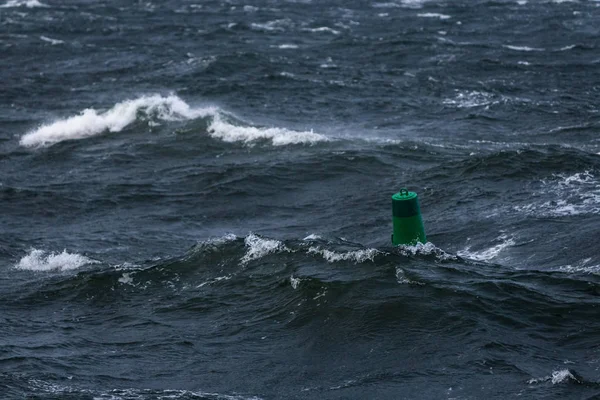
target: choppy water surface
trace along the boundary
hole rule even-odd
[[[595,1],[411,0],[379,1],[92,1],[4,0],[0,7],[0,389],[3,398],[60,399],[361,399],[595,398],[600,395],[600,246],[600,114],[600,3]],[[390,196],[403,186],[419,192],[429,244],[392,248]]]

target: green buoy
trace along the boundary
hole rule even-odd
[[[392,196],[393,229],[392,240],[393,245],[414,245],[419,242],[422,243],[427,243],[419,205],[418,196],[415,192],[411,192],[406,189],[402,189]]]

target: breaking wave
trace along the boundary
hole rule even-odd
[[[247,248],[247,251],[241,260],[241,264],[246,264],[251,261],[261,258],[269,254],[286,251],[292,251],[285,246],[282,242],[278,240],[262,238],[252,233],[245,238],[245,244]]]
[[[42,250],[32,249],[29,254],[23,257],[15,266],[17,269],[36,271],[45,271],[58,270],[60,271],[76,269],[84,265],[97,263],[97,261],[88,258],[79,254],[73,254],[69,253],[65,250],[61,253],[48,253]]]
[[[152,96],[144,96],[134,100],[129,100],[118,103],[106,112],[99,112],[94,109],[86,109],[79,115],[57,121],[40,127],[22,137],[20,141],[21,145],[27,147],[43,146],[50,145],[67,140],[88,138],[106,132],[119,132],[137,120],[138,113],[142,112],[147,116],[155,115],[160,120],[174,120],[191,119],[210,115],[215,112],[215,108],[193,109],[177,96],[164,97],[159,95]]]
[[[118,103],[104,113],[91,108],[83,110],[81,114],[44,125],[22,136],[20,140],[21,145],[27,147],[49,146],[63,141],[88,138],[107,132],[119,132],[138,120],[156,119],[164,121],[178,121],[193,120],[199,118],[210,118],[207,130],[208,136],[230,143],[237,142],[248,145],[261,141],[270,141],[272,145],[277,146],[293,144],[311,144],[329,140],[326,136],[312,132],[300,132],[282,128],[270,127],[237,126],[227,122],[222,112],[217,107],[194,108],[177,96],[173,95],[168,96],[152,95]]]
[[[383,253],[381,251],[372,248],[345,252],[338,252],[330,250],[317,247],[311,247],[307,250],[309,254],[317,254],[322,256],[327,262],[332,263],[340,261],[352,261],[356,263],[361,263],[367,261],[373,262],[376,256]]]

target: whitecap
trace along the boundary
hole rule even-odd
[[[236,240],[237,236],[233,233],[229,233],[219,237],[214,237],[207,240],[203,242],[199,242],[198,245],[211,246],[220,246],[224,244],[229,243]]]
[[[551,375],[539,378],[532,378],[526,383],[530,384],[534,384],[544,382],[551,381],[552,384],[557,384],[567,382],[571,380],[578,383],[581,383],[579,379],[573,375],[573,373],[568,369],[564,369],[558,370],[553,371]]]
[[[288,248],[280,241],[272,239],[261,238],[253,233],[250,233],[245,239],[245,243],[247,250],[241,260],[241,264],[246,264],[251,261],[259,259],[267,255],[280,252],[288,252],[292,251]]]
[[[367,261],[373,262],[377,255],[382,254],[379,250],[371,248],[351,251],[345,252],[337,252],[326,249],[322,249],[318,247],[310,247],[307,252],[310,254],[314,254],[321,255],[327,262],[332,263],[342,261],[352,261],[355,263],[361,263]]]
[[[209,238],[208,240],[198,242],[193,248],[188,257],[189,258],[200,252],[211,251],[216,251],[220,247],[228,243],[234,242],[237,238],[236,234],[229,233],[222,236],[218,237]]]
[[[340,32],[331,28],[327,27],[320,27],[316,28],[307,28],[302,30],[307,31],[315,33],[325,32],[326,33],[331,33],[335,35],[339,35],[341,33]]]
[[[567,265],[559,267],[559,271],[567,273],[578,273],[587,274],[600,275],[600,264],[596,265],[592,265],[588,266],[584,261],[576,265]]]
[[[372,7],[377,8],[414,8],[412,9],[422,8],[424,3],[429,0],[401,0],[398,2],[376,2],[372,4]]]
[[[40,39],[43,41],[51,43],[52,45],[63,44],[64,42],[63,40],[55,39],[50,38],[45,36],[40,36]]]
[[[50,7],[47,5],[42,3],[37,0],[10,0],[5,4],[0,6],[0,8],[26,7],[29,8]]]
[[[302,241],[309,241],[322,239],[323,238],[319,235],[315,234],[311,234],[302,239],[304,240]]]
[[[68,397],[73,398],[73,396],[80,398],[107,399],[146,399],[150,398],[157,399],[200,399],[223,400],[264,400],[256,396],[244,396],[236,394],[226,394],[211,392],[182,390],[178,389],[151,389],[129,388],[112,389],[99,391],[95,390],[65,386],[36,379],[30,379],[28,382],[34,390],[61,396],[52,396],[52,398],[63,398]]]
[[[267,23],[251,23],[250,26],[252,29],[270,32],[274,32],[276,31],[281,32],[285,31],[285,28],[292,26],[291,20],[287,19],[281,19],[265,22]]]
[[[425,283],[418,281],[414,281],[407,278],[403,269],[399,267],[396,267],[396,279],[399,284],[417,285],[421,286],[425,285]]]
[[[374,3],[373,2],[372,7],[377,8],[397,8],[401,7],[401,5],[397,3],[393,2],[377,2],[379,3]]]
[[[495,239],[501,242],[493,246],[484,250],[476,251],[470,251],[470,246],[456,253],[461,257],[467,258],[479,261],[489,261],[497,257],[501,251],[507,248],[515,245],[515,241],[513,237],[509,237],[504,234]]]
[[[211,285],[214,283],[215,283],[226,280],[230,280],[233,276],[234,275],[224,275],[226,276],[221,276],[213,278],[200,284],[196,286],[196,288],[200,288],[205,286],[207,285]]]
[[[530,52],[535,51],[543,51],[546,49],[524,46],[504,45],[503,46],[503,47],[511,50],[520,51]]]
[[[239,142],[251,145],[254,142],[268,140],[275,146],[280,146],[294,144],[313,144],[330,140],[326,136],[310,131],[295,131],[277,127],[269,128],[264,128],[237,126],[225,122],[217,113],[208,127],[208,132],[211,137],[216,138],[228,143]]]
[[[457,260],[456,256],[452,255],[437,247],[433,243],[429,242],[424,244],[419,242],[414,245],[401,245],[397,246],[401,254],[406,256],[415,255],[433,255],[438,259],[443,261],[450,260]]]
[[[458,108],[488,107],[508,100],[486,92],[476,91],[459,91],[454,99],[444,99],[442,104],[454,106]]]
[[[559,51],[567,51],[572,49],[576,47],[576,45],[574,44],[572,45],[568,45],[560,48]]]
[[[194,109],[177,96],[172,95],[165,97],[158,95],[151,95],[118,103],[106,112],[99,112],[94,109],[86,109],[79,115],[56,121],[38,128],[22,136],[20,140],[21,145],[27,147],[45,146],[68,140],[87,138],[98,135],[106,131],[119,132],[135,121],[139,112],[143,112],[148,116],[155,116],[162,120],[185,120],[217,114],[215,108],[206,108]]]
[[[42,250],[32,249],[29,254],[23,257],[15,266],[17,269],[36,271],[43,271],[60,270],[60,271],[76,269],[84,265],[97,263],[99,262],[81,255],[69,253],[65,250],[61,253],[48,253]]]
[[[295,278],[292,274],[290,277],[290,283],[293,289],[297,289],[299,287],[301,280],[300,278]]]
[[[437,18],[443,20],[449,19],[452,17],[449,15],[437,13],[420,13],[416,15],[419,17],[428,18]]]
[[[515,210],[528,214],[556,217],[569,216],[584,214],[600,214],[600,183],[596,176],[588,170],[573,174],[562,174],[554,175],[550,178],[539,181],[540,188],[533,193],[533,198],[551,199],[541,202],[534,201],[522,206],[514,206]]]
[[[124,284],[128,284],[133,286],[133,278],[131,277],[131,273],[123,273],[121,277],[119,277],[118,282]]]
[[[294,44],[282,44],[278,46],[276,46],[280,49],[297,49],[298,47],[298,45]]]

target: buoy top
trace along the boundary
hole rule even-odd
[[[401,189],[400,191],[392,196],[392,199],[396,201],[401,201],[413,199],[417,197],[417,195],[415,192],[411,192],[406,189]]]
[[[417,215],[420,215],[420,209],[418,200],[418,196],[415,192],[411,192],[406,189],[401,189],[400,191],[392,196],[393,217],[409,217]]]

